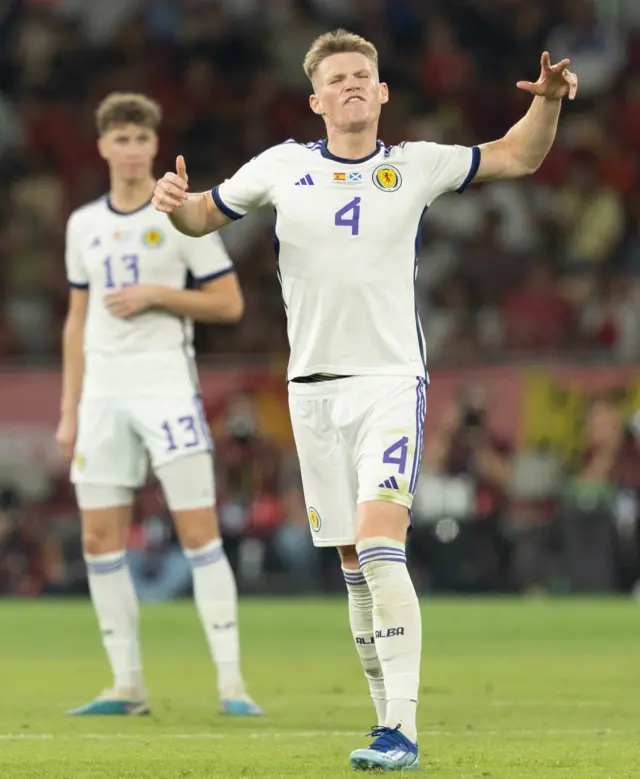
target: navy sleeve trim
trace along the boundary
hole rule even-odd
[[[69,281],[69,286],[74,289],[86,290],[90,287],[88,283],[78,283],[71,281]]]
[[[235,269],[233,266],[229,266],[229,267],[217,272],[200,277],[195,277],[195,281],[199,283],[204,283],[212,281],[222,277],[231,273],[235,273]]]
[[[470,169],[465,179],[460,187],[455,191],[458,193],[463,193],[467,186],[472,182],[478,171],[481,160],[481,151],[479,147],[475,146],[472,149],[472,159]]]
[[[219,185],[212,190],[212,196],[215,204],[222,213],[229,218],[235,221],[242,219],[244,215],[237,212],[232,209],[225,204],[222,200],[219,194]]]

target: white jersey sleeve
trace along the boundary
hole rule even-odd
[[[200,283],[210,281],[234,270],[231,260],[219,235],[215,233],[201,238],[194,238],[187,236],[182,236],[183,240],[182,244],[185,262],[194,279]]]
[[[243,217],[249,211],[271,203],[270,183],[272,178],[269,174],[274,149],[279,147],[273,147],[242,166],[234,175],[212,190],[213,199],[219,210],[232,220],[237,220]]]
[[[428,192],[428,205],[440,195],[452,191],[462,193],[475,176],[479,168],[481,153],[479,147],[467,147],[456,145],[445,145],[429,142],[418,142],[411,144],[412,149],[423,172]]]
[[[66,233],[65,254],[66,273],[69,284],[72,288],[87,289],[89,285],[89,280],[83,260],[80,242],[81,236],[78,235],[76,214],[72,214],[67,223]]]

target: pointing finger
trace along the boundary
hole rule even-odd
[[[547,70],[551,68],[551,65],[549,52],[546,51],[542,53],[541,60],[541,65],[543,69],[543,70]]]

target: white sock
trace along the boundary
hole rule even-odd
[[[185,549],[184,552],[192,567],[194,595],[196,604],[218,674],[218,688],[222,697],[235,697],[244,694],[244,683],[241,675],[239,655],[239,638],[237,608],[237,592],[235,578],[223,549],[221,540],[217,539],[198,549]]]
[[[139,613],[138,602],[125,557],[125,550],[101,555],[84,554],[87,569],[89,586],[91,597],[101,632],[103,642],[113,674],[115,687],[142,693],[146,696],[142,668],[139,638]]]
[[[417,742],[416,712],[418,695],[422,632],[419,602],[406,566],[405,544],[388,538],[378,537],[363,540],[357,546],[360,568],[366,579],[373,599],[373,619],[377,652],[383,673],[387,697],[386,725],[393,728],[400,725],[401,731],[413,742]]]
[[[377,654],[374,637],[373,614],[373,600],[364,575],[358,570],[342,569],[348,591],[349,613],[350,624],[356,647],[366,677],[368,682],[371,696],[376,712],[378,725],[384,725],[386,718],[386,698],[385,685],[380,662]]]

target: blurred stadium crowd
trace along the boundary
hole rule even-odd
[[[426,214],[420,270],[419,300],[429,338],[430,363],[501,360],[518,353],[552,354],[580,350],[597,351],[610,360],[632,361],[640,355],[640,191],[638,187],[640,134],[640,12],[633,0],[576,0],[562,4],[549,0],[133,0],[4,0],[0,5],[0,246],[2,261],[0,355],[30,363],[57,359],[66,295],[62,256],[65,219],[72,209],[106,191],[105,168],[95,151],[94,106],[110,90],[140,90],[157,98],[166,113],[157,172],[172,168],[177,152],[186,154],[194,189],[211,187],[256,153],[289,137],[308,142],[324,135],[321,123],[307,108],[308,85],[299,63],[313,37],[339,23],[370,37],[380,48],[382,76],[391,84],[392,102],[383,114],[381,137],[389,144],[417,138],[474,145],[500,137],[526,110],[529,98],[515,89],[517,79],[537,77],[540,52],[547,47],[554,60],[569,55],[581,79],[578,103],[565,106],[558,142],[544,167],[533,179],[473,187],[463,198],[443,198]],[[250,313],[234,332],[210,330],[201,334],[201,353],[287,355],[282,304],[273,268],[271,214],[268,210],[224,233],[240,271]]]
[[[307,0],[0,0],[0,359],[11,366],[59,365],[59,336],[68,298],[63,259],[65,220],[72,209],[105,193],[107,172],[95,149],[94,106],[111,90],[142,91],[157,99],[165,111],[157,173],[173,167],[177,152],[186,155],[193,190],[210,188],[266,147],[290,137],[306,142],[323,136],[323,128],[307,107],[309,87],[300,64],[315,35],[342,25],[373,39],[380,51],[382,77],[391,84],[391,103],[383,113],[380,133],[383,141],[430,140],[471,145],[499,138],[526,111],[529,99],[515,88],[516,80],[537,78],[540,53],[548,48],[554,61],[568,55],[581,81],[578,100],[565,106],[557,143],[540,171],[528,180],[486,184],[440,199],[425,215],[417,292],[432,367],[508,363],[525,358],[630,365],[640,362],[640,2],[627,0]],[[585,405],[583,449],[569,467],[543,446],[521,451],[488,430],[483,402],[462,398],[435,421],[425,456],[425,480],[414,512],[428,530],[415,529],[412,544],[423,586],[439,589],[548,589],[565,576],[573,589],[631,587],[639,576],[637,527],[640,520],[640,446],[609,394]],[[256,428],[252,398],[241,398],[226,412],[218,447],[220,507],[230,553],[244,587],[261,588],[269,571],[295,578],[297,589],[318,587],[336,564],[311,550],[303,498],[294,484],[296,465]],[[77,524],[65,487],[55,483],[25,520],[20,496],[9,486],[0,497],[0,592],[71,592],[85,587]],[[274,269],[271,211],[263,210],[225,229],[223,237],[238,268],[248,308],[242,324],[232,329],[210,327],[199,331],[199,354],[220,364],[258,359],[282,366],[288,353],[282,300]],[[143,494],[140,524],[133,542],[139,586],[153,599],[185,591],[189,576],[153,487]],[[41,534],[42,512],[56,514],[55,532]],[[503,530],[506,513],[522,517],[512,532]]]

